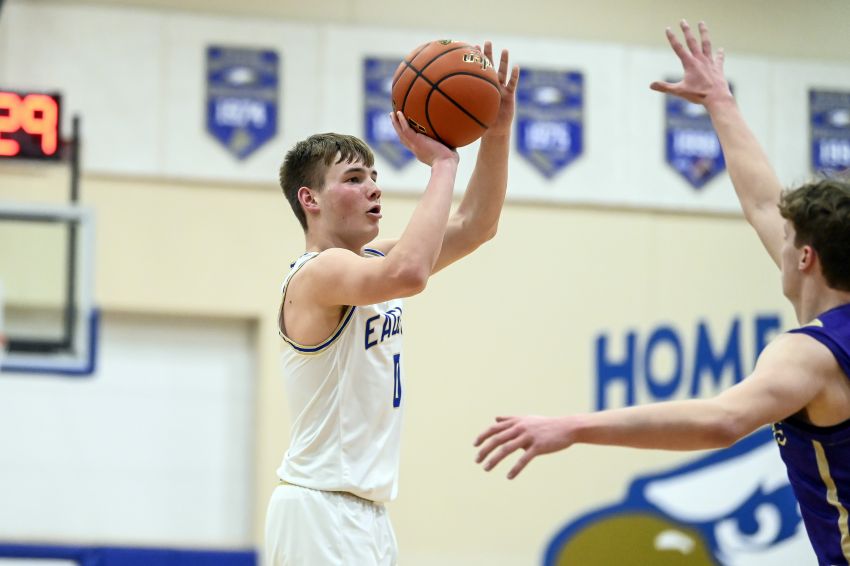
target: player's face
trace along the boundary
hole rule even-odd
[[[784,226],[784,239],[781,251],[781,265],[783,293],[787,298],[792,300],[797,297],[799,290],[800,273],[797,267],[801,250],[795,246],[796,233],[792,223],[786,220]]]
[[[360,161],[336,163],[327,171],[321,212],[326,215],[335,234],[347,241],[357,240],[354,245],[361,246],[377,237],[379,220],[382,216],[380,203],[381,191],[377,185],[377,171],[372,167],[368,167]]]

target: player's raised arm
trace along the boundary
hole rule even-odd
[[[417,294],[423,290],[437,260],[443,241],[449,214],[458,162],[458,154],[437,141],[413,131],[399,113],[392,115],[392,122],[402,142],[425,164],[431,166],[431,175],[427,186],[402,235],[382,258],[365,258],[347,249],[336,247],[324,251],[304,269],[302,288],[309,289],[309,297],[318,305],[364,305]]]
[[[579,443],[673,450],[694,450],[726,447],[762,426],[785,418],[798,412],[824,390],[827,377],[837,363],[824,346],[808,337],[796,334],[785,334],[769,345],[761,355],[753,373],[746,379],[714,398],[676,401],[559,417],[520,416],[500,417],[476,439],[475,445],[480,447],[476,460],[488,471],[516,450],[523,449],[524,453],[507,475],[512,479],[536,456],[562,450]],[[813,366],[822,371],[812,371]]]
[[[730,176],[748,222],[753,226],[774,262],[779,266],[783,222],[777,207],[783,189],[764,151],[743,118],[732,94],[724,74],[724,53],[722,49],[714,52],[707,27],[703,22],[699,23],[700,41],[696,38],[687,22],[683,19],[680,24],[686,45],[681,44],[672,30],[667,29],[666,34],[671,47],[682,63],[685,77],[678,83],[654,82],[649,87],[655,90],[681,97],[691,102],[703,105],[707,109],[721,144]]]
[[[481,140],[476,163],[465,193],[458,207],[449,220],[442,248],[434,270],[435,272],[467,255],[495,235],[506,194],[511,131],[513,123],[516,88],[519,76],[518,66],[510,67],[508,50],[502,50],[498,66],[498,78],[501,97],[500,107],[496,120],[484,134]],[[493,61],[493,50],[491,42],[485,41],[483,53],[489,61]]]

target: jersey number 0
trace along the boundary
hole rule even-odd
[[[394,382],[393,403],[393,407],[396,408],[400,406],[402,393],[400,359],[400,354],[393,354],[394,368]]]

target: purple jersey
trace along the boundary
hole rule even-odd
[[[790,482],[800,506],[802,517],[820,565],[850,564],[850,532],[848,528],[848,510],[850,506],[850,420],[834,426],[821,428],[790,417],[774,425],[774,435],[787,468]],[[809,335],[829,348],[846,375],[850,378],[850,303],[827,311],[810,324],[789,332]]]

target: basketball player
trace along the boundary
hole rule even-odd
[[[488,471],[517,449],[525,451],[507,475],[513,479],[535,456],[561,450],[578,443],[684,450],[726,447],[765,424],[774,423],[772,427],[811,542],[821,564],[848,564],[850,557],[848,510],[850,506],[850,183],[839,180],[819,180],[785,193],[759,144],[742,118],[723,73],[723,50],[713,53],[707,28],[701,22],[698,42],[685,21],[681,22],[686,48],[668,28],[666,36],[684,68],[684,79],[677,83],[654,82],[650,87],[705,106],[720,140],[735,189],[747,218],[781,272],[783,292],[793,305],[801,327],[780,336],[764,349],[751,376],[714,398],[670,402],[564,417],[501,417],[474,441],[480,448],[477,459]]]
[[[286,343],[283,356],[288,403],[292,417],[291,442],[278,472],[281,481],[269,503],[266,526],[266,564],[309,566],[342,565],[393,565],[397,563],[396,541],[384,504],[397,496],[401,416],[403,408],[403,298],[422,292],[432,274],[463,257],[494,236],[506,193],[510,139],[519,68],[510,69],[507,50],[502,52],[498,70],[501,104],[497,120],[482,137],[474,171],[457,210],[449,216],[459,154],[410,128],[400,113],[390,116],[400,139],[431,172],[430,180],[400,239],[376,240],[381,212],[381,196],[372,151],[357,137],[321,133],[298,143],[286,155],[280,174],[282,188],[305,232],[306,253],[296,260],[284,281],[279,319],[280,332]],[[483,52],[492,61],[492,45],[486,41]]]

